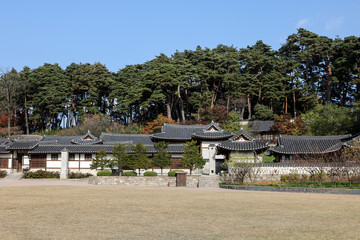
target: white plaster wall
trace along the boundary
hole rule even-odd
[[[80,162],[80,166],[81,170],[83,168],[90,168],[91,163],[93,162],[91,161],[82,161]]]
[[[59,168],[60,170],[61,166],[61,161],[48,161],[46,164],[47,168]]]
[[[47,154],[46,156],[46,160],[51,160],[51,154]]]
[[[69,168],[79,168],[79,161],[69,161]]]
[[[80,158],[79,154],[75,154],[75,160],[79,160]]]
[[[85,154],[80,154],[80,160],[85,160]]]

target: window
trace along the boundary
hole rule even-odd
[[[58,160],[58,154],[51,154],[51,160],[54,160],[52,161],[57,160]]]
[[[92,154],[85,154],[85,160],[87,161],[91,161],[92,159]]]
[[[69,161],[75,161],[75,154],[71,153],[70,155],[69,153]]]

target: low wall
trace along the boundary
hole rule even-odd
[[[147,177],[141,176],[93,176],[89,178],[89,184],[100,185],[113,185],[136,186],[168,186],[169,182],[171,187],[176,187],[176,177],[162,176]],[[187,176],[187,180],[186,185],[188,187],[199,187],[199,180],[200,176]]]
[[[289,165],[283,164],[285,165],[276,166],[275,164],[273,165],[257,167],[254,167],[253,170],[256,174],[256,178],[255,182],[268,181],[280,181],[282,175],[289,174],[305,174],[310,175],[311,168],[312,169],[319,168],[319,167],[312,165],[299,164],[297,165]],[[227,182],[225,178],[231,178],[231,174],[225,174],[220,178],[220,182]],[[325,173],[332,169],[328,166],[324,166],[326,167],[322,167]],[[250,182],[250,180],[246,178],[244,182]]]
[[[244,186],[226,185],[222,185],[221,188],[236,190],[253,191],[262,191],[283,192],[290,192],[311,193],[318,193],[337,194],[356,195],[360,195],[360,190],[358,189],[342,189],[320,188],[311,188],[289,187],[277,187],[255,186]]]

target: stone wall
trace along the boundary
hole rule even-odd
[[[176,187],[176,177],[162,176],[149,177],[139,176],[93,176],[89,178],[89,184],[100,185],[113,185],[136,186],[164,186],[162,187],[168,186],[169,183],[171,187]],[[186,183],[187,187],[199,187],[199,180],[200,176],[187,176],[187,181]]]
[[[282,175],[289,174],[301,174],[299,175],[305,174],[309,175],[309,171],[314,168],[318,168],[317,166],[311,165],[284,165],[280,166],[268,166],[256,167],[254,168],[254,172],[256,172],[256,182],[267,181],[280,181]],[[220,182],[226,182],[226,178],[232,177],[230,176],[227,173],[220,177]],[[331,169],[327,166],[323,167],[324,172],[326,172]],[[250,182],[250,179],[245,179],[245,182]]]
[[[220,176],[212,176],[202,175],[199,179],[199,187],[202,188],[219,188]]]

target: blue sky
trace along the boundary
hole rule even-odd
[[[71,63],[100,62],[106,65],[110,70],[115,72],[127,65],[143,63],[162,53],[170,55],[177,50],[182,51],[186,49],[192,50],[199,46],[213,48],[220,44],[231,45],[240,48],[255,44],[256,40],[262,40],[274,49],[278,49],[290,34],[295,33],[298,27],[302,27],[318,34],[334,38],[338,35],[342,38],[352,35],[360,36],[360,1],[350,0],[342,1],[338,0],[268,1],[215,0],[143,1],[112,1],[108,0],[98,1],[67,0],[57,1],[16,1],[0,0],[1,11],[0,18],[1,26],[0,49],[0,68],[4,70],[13,67],[20,71],[24,66],[35,68],[46,63],[58,63],[64,68]]]

